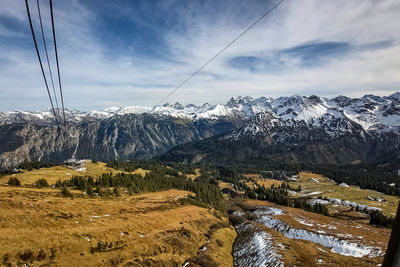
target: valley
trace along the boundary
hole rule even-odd
[[[281,174],[274,179],[267,179],[257,173],[243,173],[238,183],[232,183],[217,168],[169,163],[142,162],[132,163],[117,162],[107,163],[84,160],[60,165],[39,168],[23,169],[18,173],[4,175],[0,180],[0,202],[2,206],[0,214],[1,255],[3,264],[7,266],[66,266],[71,264],[82,266],[298,266],[346,266],[350,265],[361,266],[379,265],[382,260],[390,234],[390,228],[370,225],[367,214],[357,211],[350,206],[327,203],[329,216],[306,210],[245,197],[250,189],[256,192],[259,187],[275,190],[287,185],[294,189],[301,187],[301,191],[287,189],[290,200],[322,201],[326,198],[336,198],[373,207],[378,205],[366,197],[386,199],[382,204],[382,213],[391,215],[399,201],[398,197],[385,195],[379,192],[340,185],[321,175],[302,171],[288,183],[281,179]],[[203,198],[192,191],[207,181],[212,187],[216,178],[225,197],[217,201],[212,198]],[[168,184],[170,179],[188,183],[190,190],[176,189],[157,184],[158,176]],[[92,194],[87,186],[81,187],[86,177],[93,177],[97,185]],[[36,179],[46,179],[51,187],[38,187]],[[130,180],[134,183],[144,181],[143,187],[122,186]],[[19,179],[21,186],[6,185],[10,178]],[[111,178],[110,185],[105,184],[107,177]],[[61,182],[64,187],[54,187]],[[148,182],[155,187],[145,187]],[[237,188],[242,183],[246,188]]]
[[[400,267],[400,14],[400,0],[329,1],[163,0],[107,1],[3,0],[0,11],[0,267],[320,267]]]
[[[93,112],[66,111],[68,125],[58,129],[49,112],[0,112],[0,202],[3,206],[0,214],[2,263],[7,266],[66,266],[67,261],[74,266],[246,266],[379,266],[383,259],[399,200],[400,190],[399,149],[400,123],[399,92],[385,97],[366,95],[360,98],[304,96],[270,98],[235,97],[223,104],[186,105],[166,104],[151,109],[146,107],[115,107]]]

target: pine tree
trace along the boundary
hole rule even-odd
[[[35,182],[35,186],[40,188],[41,187],[49,187],[49,185],[46,179],[42,178],[40,179]]]
[[[61,180],[62,179],[58,179],[58,180],[55,185],[58,189],[59,188],[63,186],[63,184]]]
[[[69,190],[68,187],[67,187],[64,185],[61,190],[61,194],[65,197],[72,197],[72,195]]]
[[[18,178],[12,177],[10,179],[9,177],[8,185],[13,186],[21,186],[21,183]]]
[[[116,196],[120,196],[120,191],[118,186],[115,186],[113,190],[113,194]]]
[[[88,186],[86,190],[86,192],[89,197],[93,197],[94,196],[94,192],[92,187],[90,186]]]

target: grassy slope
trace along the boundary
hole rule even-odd
[[[199,168],[196,168],[195,170],[195,174],[186,174],[186,177],[189,179],[194,180],[202,175],[201,174],[201,173]]]
[[[282,181],[271,179],[268,179],[264,180],[258,180],[257,183],[259,186],[264,186],[266,188],[270,188],[272,185],[279,186],[282,184]]]
[[[254,188],[255,184],[253,183],[255,183],[259,186],[263,186],[266,188],[270,188],[273,184],[276,186],[278,186],[282,184],[282,181],[273,179],[267,179],[263,180],[261,175],[259,174],[243,174],[244,181],[248,187],[253,188]]]
[[[227,188],[228,189],[233,189],[233,188],[232,184],[227,182],[219,181],[218,184],[221,189]]]
[[[399,202],[399,198],[394,196],[386,195],[382,193],[372,190],[360,189],[354,186],[346,187],[341,186],[337,185],[333,182],[326,178],[318,174],[311,173],[305,172],[301,172],[296,182],[290,182],[290,186],[296,188],[300,185],[303,190],[318,191],[322,192],[321,196],[325,197],[338,198],[345,200],[353,201],[357,203],[374,207],[381,207],[385,215],[394,216],[396,212]],[[386,199],[388,203],[382,203],[382,208],[380,202],[367,199],[368,196],[377,197],[382,197]],[[318,183],[314,182],[310,180],[313,178],[321,182]]]
[[[224,228],[218,230],[213,234],[213,238],[209,244],[207,253],[212,257],[219,266],[233,266],[232,246],[237,235],[235,229],[232,226]],[[220,239],[221,243],[217,242]]]
[[[42,168],[38,170],[34,170],[30,171],[24,170],[20,173],[5,176],[0,179],[0,184],[5,184],[11,176],[19,179],[22,185],[32,185],[37,180],[41,178],[45,178],[49,184],[55,184],[58,179],[64,180],[69,179],[73,176],[81,176],[88,175],[97,178],[103,173],[110,173],[110,172],[114,174],[123,171],[116,170],[112,168],[107,167],[105,162],[100,162],[94,163],[89,160],[85,160],[84,166],[85,164],[86,171],[77,171],[71,168],[64,166],[55,166],[48,168]],[[144,176],[149,170],[138,169],[131,173],[136,173]]]
[[[131,263],[130,266],[155,265],[173,266],[180,265],[188,259],[196,255],[199,249],[206,241],[205,234],[212,225],[226,221],[226,218],[219,219],[215,217],[212,210],[190,205],[180,205],[178,199],[188,195],[188,191],[171,190],[154,193],[149,193],[132,196],[124,195],[115,199],[63,198],[59,197],[59,190],[51,189],[20,188],[0,186],[0,258],[9,253],[10,262],[17,263],[17,255],[29,249],[34,252],[35,258],[41,248],[46,254],[46,258],[41,261],[35,261],[35,265],[50,263],[49,256],[50,248],[55,248],[56,256],[52,266],[108,266]],[[223,240],[224,245],[218,249],[211,249],[207,252],[215,262],[219,262],[224,266],[232,266],[230,253],[234,237],[234,229],[222,228],[214,233],[210,240],[210,246],[215,246],[215,237]],[[91,254],[89,250],[100,242],[113,242],[113,247],[118,242],[118,249]]]

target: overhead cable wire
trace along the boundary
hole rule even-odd
[[[65,111],[64,104],[63,95],[61,81],[59,63],[57,49],[56,39],[54,23],[54,18],[53,9],[52,0],[50,0],[50,9],[52,26],[53,36],[54,45],[56,60],[58,77],[60,93],[61,100],[63,113],[64,125],[65,127],[66,125]]]
[[[25,0],[28,17],[29,22],[33,39],[37,55],[40,65],[42,73],[48,94],[50,101],[52,109],[55,119],[57,126],[59,127],[58,119],[57,118],[54,107],[50,92],[49,88],[45,74],[42,63],[36,40],[36,39],[32,23],[30,12],[28,2],[28,0]]]
[[[37,4],[37,8],[39,17],[40,24],[42,37],[45,50],[46,58],[51,81],[53,91],[57,109],[58,113],[59,111],[59,107],[58,103],[57,96],[55,89],[52,72],[48,55],[48,53],[45,36],[44,37],[44,33],[42,21],[40,9],[39,0],[36,0]]]
[[[235,38],[221,50],[214,56],[204,64],[187,78],[176,87],[167,95],[162,99],[153,107],[152,111],[154,111],[155,107],[162,103],[170,96],[176,91],[180,88],[192,78],[197,74],[223,52],[245,34],[254,26],[258,23],[265,17],[273,10],[281,4],[284,0],[281,0],[271,8],[240,34]]]

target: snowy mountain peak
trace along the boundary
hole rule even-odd
[[[400,92],[395,92],[397,93],[394,93],[387,97],[386,98],[394,100],[396,100],[400,101]]]
[[[307,125],[327,129],[336,128],[340,130],[348,130],[356,124],[366,131],[389,131],[400,128],[400,91],[389,96],[385,97],[366,95],[360,98],[350,98],[342,95],[331,99],[322,98],[313,94],[309,97],[296,95],[288,97],[270,98],[264,97],[254,98],[247,96],[233,97],[224,104],[217,104],[213,105],[206,103],[200,106],[191,104],[184,106],[177,102],[173,104],[165,104],[154,108],[142,106],[110,107],[101,111],[83,112],[66,110],[66,116],[69,121],[79,123],[87,120],[91,121],[106,119],[114,116],[130,114],[141,114],[150,113],[154,116],[169,116],[193,120],[217,120],[221,118],[229,118],[240,117],[246,120],[251,120],[268,116],[286,124],[294,122],[303,122]],[[52,113],[48,111],[40,112],[31,112],[16,111],[12,112],[0,112],[0,125],[27,122],[38,124],[54,123]]]
[[[184,106],[179,103],[180,102],[176,102],[173,104],[167,103],[162,106],[165,107],[170,107],[174,109],[178,109],[179,110],[184,109]]]
[[[251,103],[253,99],[249,96],[241,97],[243,96],[239,96],[234,98],[233,97],[224,105],[231,108],[234,107],[238,107],[240,105],[247,105]]]

